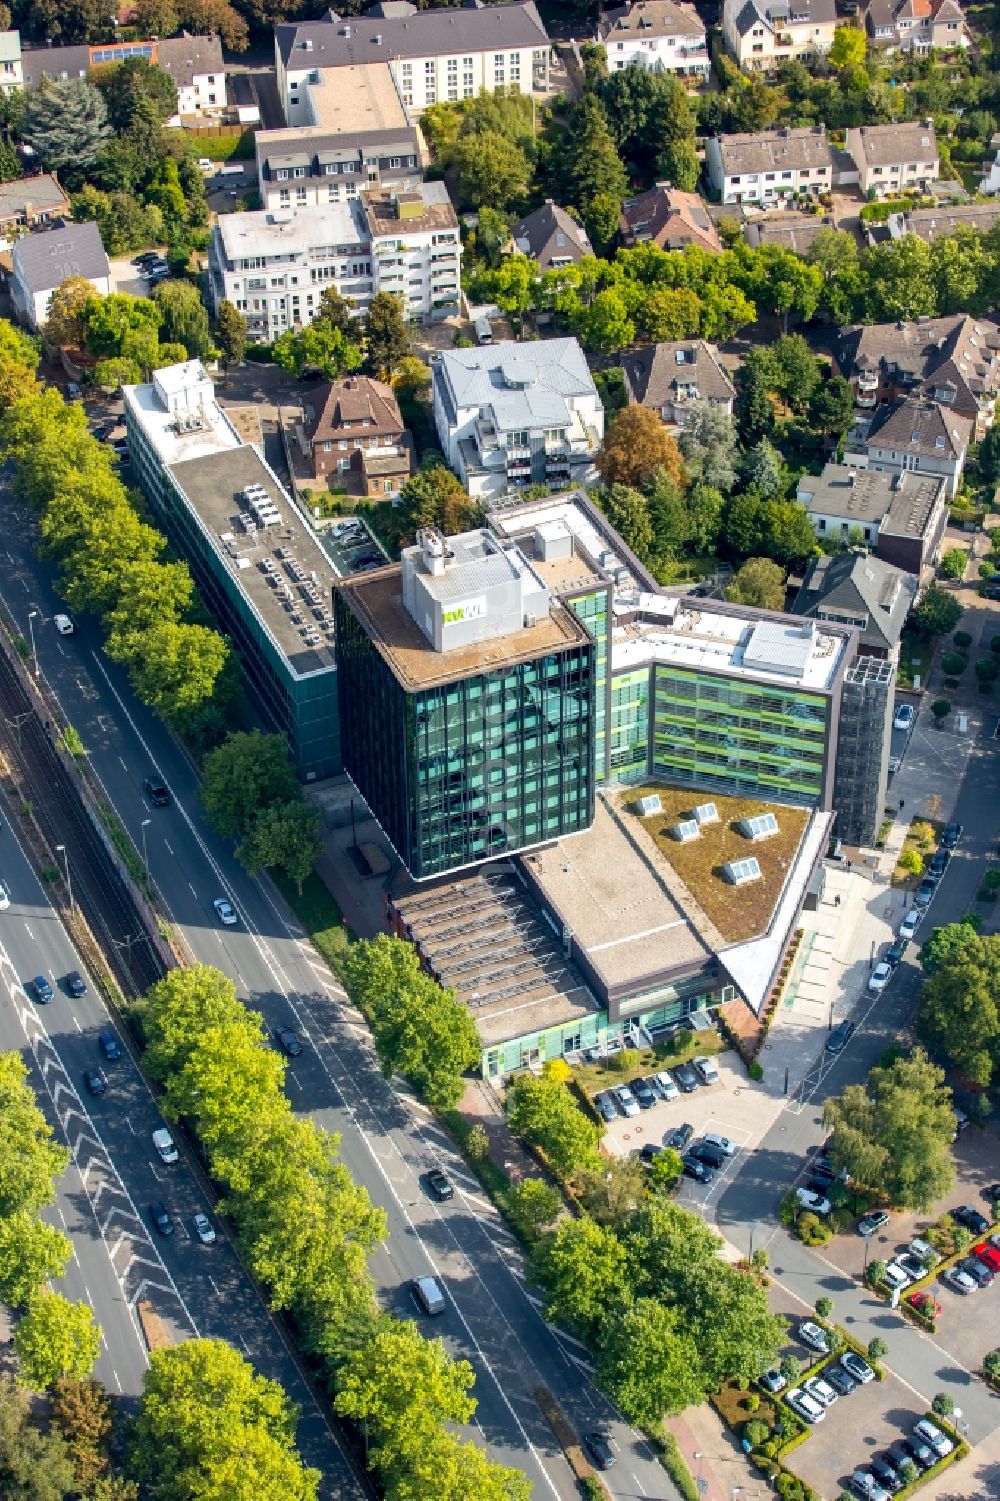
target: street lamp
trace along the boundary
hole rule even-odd
[[[757,1221],[751,1221],[749,1227],[749,1244],[748,1261],[752,1266],[754,1250],[754,1237],[759,1228]]]
[[[69,897],[70,911],[72,912],[74,908],[74,904],[69,864],[68,853],[64,844],[57,844],[55,847],[56,851],[63,854],[68,892]]]
[[[147,877],[149,876],[149,871],[147,853],[146,828],[152,820],[146,819],[141,822],[143,854],[143,864],[145,868]]]
[[[36,610],[31,610],[28,616],[29,631],[31,646],[31,651],[34,663],[34,670],[36,678],[39,676],[39,667],[34,635],[33,621],[40,613]]]
[[[34,710],[29,710],[15,716],[14,720],[5,719],[6,723],[15,729],[17,735],[19,751],[21,748],[21,726],[24,722],[32,717]]]

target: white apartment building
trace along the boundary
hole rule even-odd
[[[742,69],[750,71],[770,71],[788,59],[807,60],[826,53],[832,45],[837,18],[835,0],[725,0],[723,12],[723,28],[726,45]]]
[[[919,188],[938,179],[940,160],[933,123],[930,119],[924,121],[849,128],[846,132],[845,147],[858,170],[860,187],[864,193],[879,197],[892,196],[907,188]]]
[[[443,183],[428,183],[402,194],[376,190],[336,204],[307,206],[298,210],[264,211],[219,216],[209,250],[210,289],[215,309],[226,298],[244,315],[251,338],[270,343],[284,331],[308,326],[317,314],[322,294],[331,285],[362,315],[378,291],[400,294],[407,317],[422,319],[445,316],[458,309],[461,245],[457,220]]]
[[[815,193],[831,190],[833,178],[833,155],[823,125],[808,127],[788,127],[766,132],[727,135],[711,138],[706,145],[706,166],[710,184],[723,204],[758,203],[765,205],[778,202],[781,198],[804,190]]]
[[[23,87],[24,82],[22,62],[22,52],[19,32],[15,30],[0,31],[0,92],[9,93],[18,88]]]
[[[322,20],[280,25],[274,29],[277,83],[288,126],[311,123],[307,98],[310,88],[325,82],[332,70],[384,62],[403,104],[414,116],[433,103],[471,97],[504,85],[528,93],[548,93],[550,41],[532,0],[508,4],[420,11],[406,0],[388,0],[360,16],[340,17],[332,8]]]
[[[333,133],[319,126],[256,132],[257,177],[262,206],[272,212],[341,203],[357,197],[361,191],[377,186],[406,190],[420,185],[424,158],[416,129],[408,126],[396,131]]]
[[[597,41],[606,48],[609,71],[619,71],[633,64],[658,72],[664,71],[707,78],[710,66],[705,26],[693,6],[673,0],[631,0],[626,4],[605,14],[597,29]]]
[[[443,452],[473,498],[491,497],[535,482],[568,487],[594,481],[594,459],[604,434],[604,410],[579,343],[571,337],[526,344],[504,341],[490,347],[445,351],[433,360],[434,418]]]

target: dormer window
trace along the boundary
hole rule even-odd
[[[289,171],[285,168],[279,168],[275,173],[277,180],[282,181],[289,179]]]

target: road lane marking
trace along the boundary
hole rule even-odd
[[[30,925],[25,920],[25,929],[29,937],[34,941],[32,931]]]
[[[221,1295],[218,1287],[213,1277],[210,1274],[207,1279],[216,1297],[221,1299]]]
[[[169,854],[173,858],[174,853],[168,841],[164,838],[164,843]]]
[[[74,1013],[72,1017],[74,1023],[77,1029],[81,1034],[83,1030],[78,1018]]]

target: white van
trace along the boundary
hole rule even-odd
[[[242,176],[244,172],[244,166],[241,164],[226,164],[219,167],[217,175],[223,177]]]
[[[476,319],[473,326],[476,338],[479,345],[491,345],[493,341],[492,331],[489,319],[485,317],[481,317]]]
[[[178,1151],[170,1133],[166,1128],[159,1128],[152,1133],[153,1143],[164,1164],[172,1164],[178,1161]]]
[[[442,1288],[436,1279],[431,1276],[423,1276],[413,1280],[410,1285],[411,1293],[418,1307],[426,1314],[432,1316],[443,1314],[446,1307],[446,1302]]]

